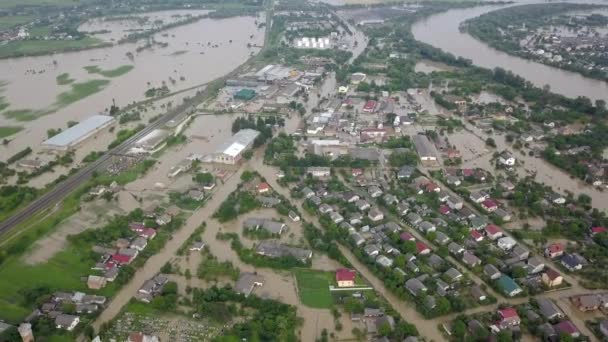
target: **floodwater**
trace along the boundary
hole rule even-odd
[[[137,52],[137,48],[144,46],[144,42],[117,45],[110,47],[56,55],[0,60],[0,81],[9,83],[0,91],[10,105],[9,110],[22,109],[47,109],[55,106],[58,94],[71,90],[71,85],[57,85],[56,76],[66,73],[77,82],[105,78],[97,74],[90,74],[82,67],[95,65],[106,71],[125,65],[133,65],[134,69],[119,77],[109,78],[110,83],[105,89],[82,100],[63,107],[54,113],[29,122],[18,122],[0,115],[0,125],[13,125],[24,126],[24,130],[11,137],[13,149],[19,150],[27,146],[35,147],[46,138],[46,129],[56,127],[64,128],[67,121],[80,121],[93,114],[107,110],[114,100],[119,107],[145,99],[145,91],[151,87],[159,87],[166,84],[171,91],[186,89],[208,82],[229,72],[244,62],[260,49],[252,45],[261,45],[265,32],[254,23],[263,19],[251,17],[237,17],[225,19],[204,19],[194,23],[177,27],[155,35],[153,40],[169,44],[165,47],[158,45]],[[102,28],[113,24],[118,31],[121,25],[116,22],[104,22]],[[126,53],[132,53],[134,57],[130,58]],[[12,150],[5,154],[11,155]]]
[[[596,188],[589,186],[577,178],[573,178],[562,170],[551,165],[543,159],[530,156],[526,153],[515,152],[514,155],[520,165],[516,169],[520,177],[533,176],[536,181],[550,186],[556,191],[563,194],[567,191],[574,193],[576,195],[583,193],[591,197],[593,206],[604,211],[608,210],[608,192],[601,191]],[[506,141],[504,135],[493,134],[491,137],[495,140],[497,146],[496,150],[485,147],[485,141],[489,136],[482,130],[465,123],[465,127],[471,131],[463,130],[449,135],[450,143],[455,145],[461,152],[463,156],[463,162],[462,167],[479,167],[488,170],[494,170],[494,165],[491,160],[495,151],[501,151],[507,149],[512,150]]]
[[[542,87],[548,84],[553,92],[571,97],[586,96],[592,100],[603,99],[608,100],[608,83],[602,81],[586,78],[576,73],[563,70],[509,55],[494,49],[467,34],[459,31],[459,25],[464,21],[492,11],[514,5],[497,5],[452,10],[428,17],[417,22],[413,25],[412,30],[415,39],[431,45],[458,56],[472,60],[475,65],[486,68],[500,67],[512,71],[530,81],[537,86]]]

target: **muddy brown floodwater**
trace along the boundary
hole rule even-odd
[[[76,83],[105,78],[101,75],[87,73],[84,66],[97,66],[106,71],[124,65],[133,65],[134,69],[124,75],[107,79],[111,82],[102,90],[84,99],[60,108],[55,112],[32,121],[22,122],[0,115],[0,125],[24,126],[24,130],[10,138],[14,140],[7,146],[0,147],[2,160],[27,146],[37,146],[46,139],[47,128],[65,128],[67,121],[78,121],[109,108],[113,100],[120,107],[145,99],[144,92],[151,87],[159,87],[166,84],[172,92],[206,83],[227,73],[246,61],[252,53],[257,53],[264,38],[264,30],[255,24],[265,21],[263,17],[237,17],[224,19],[206,19],[164,31],[154,36],[156,41],[168,44],[165,48],[158,45],[136,52],[137,47],[143,46],[144,42],[115,45],[111,47],[37,57],[29,57],[0,60],[0,82],[7,82],[0,90],[0,94],[10,106],[8,110],[26,109],[44,110],[55,106],[58,94],[71,90],[71,85],[57,85],[56,77],[67,72]],[[112,30],[120,30],[120,23],[104,22],[102,27]],[[131,53],[135,56],[131,60],[126,53]]]

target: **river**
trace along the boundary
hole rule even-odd
[[[514,5],[482,6],[472,8],[451,10],[428,17],[417,22],[413,25],[412,30],[415,39],[441,49],[452,54],[472,60],[475,65],[486,68],[500,67],[513,72],[527,79],[537,86],[549,85],[552,91],[569,97],[585,96],[593,100],[601,99],[608,100],[608,83],[588,78],[581,75],[510,55],[492,48],[466,33],[460,32],[459,25],[464,21],[492,11]]]

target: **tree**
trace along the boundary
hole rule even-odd
[[[485,142],[487,146],[489,146],[495,148],[496,148],[496,144],[494,139],[490,137],[488,137]]]
[[[466,325],[463,321],[459,319],[460,320],[456,320],[452,326],[452,332],[455,337],[459,340],[463,340],[467,330],[467,326]]]
[[[243,153],[243,158],[247,160],[250,160],[253,156],[253,150],[248,150]]]
[[[209,185],[213,183],[214,181],[214,177],[211,173],[207,172],[200,172],[202,173],[198,173],[195,175],[193,180],[198,183],[204,185]]]

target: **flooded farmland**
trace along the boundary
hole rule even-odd
[[[2,156],[13,153],[11,146],[36,146],[45,139],[47,128],[65,127],[67,121],[79,121],[93,114],[107,110],[114,101],[120,107],[145,99],[145,91],[153,87],[158,88],[166,85],[172,92],[197,86],[210,81],[227,73],[246,61],[253,54],[257,53],[264,37],[264,30],[255,24],[264,21],[261,17],[237,17],[225,19],[203,19],[194,23],[177,27],[155,35],[148,46],[143,42],[122,44],[109,47],[55,55],[1,60],[0,67],[1,95],[9,105],[6,111],[43,112],[51,113],[31,121],[24,121],[20,115],[0,115],[0,125],[23,126],[24,130],[11,137],[14,141],[3,149]],[[73,85],[83,84],[88,87],[91,80],[105,80],[98,92],[93,92],[83,101],[66,102],[60,95],[73,92]],[[120,22],[97,22],[98,29],[109,29],[113,32],[122,30]],[[132,70],[125,73],[107,73],[126,66],[133,66]],[[59,82],[60,75],[66,75],[66,82]]]

